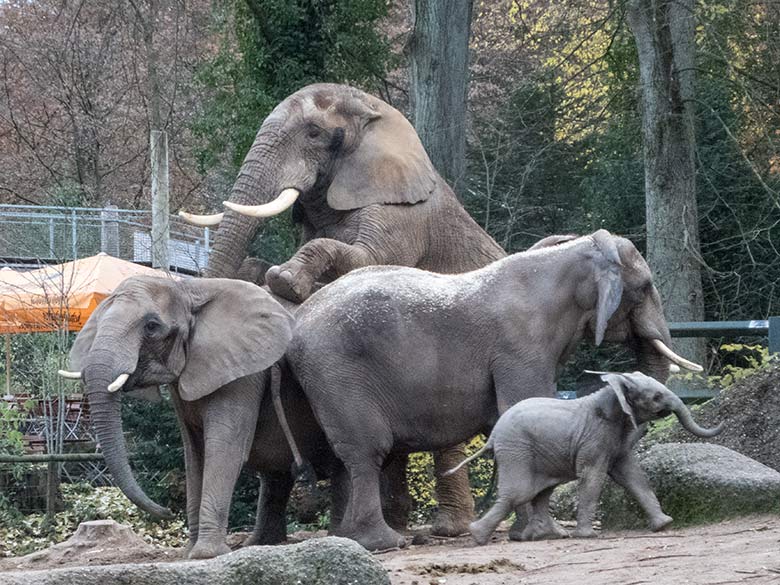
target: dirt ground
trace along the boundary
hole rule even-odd
[[[656,533],[633,531],[603,533],[593,540],[574,539],[520,543],[508,541],[505,533],[498,532],[490,544],[479,548],[467,537],[446,541],[437,539],[429,544],[381,554],[378,558],[389,572],[392,585],[533,585],[537,584],[578,585],[700,584],[713,585],[745,583],[756,585],[767,583],[780,584],[780,516],[733,519],[716,524]]]
[[[507,541],[505,532],[499,531],[490,544],[479,548],[467,537],[452,539],[429,538],[427,543],[380,554],[376,557],[388,571],[393,585],[532,585],[537,584],[574,585],[593,585],[686,584],[707,585],[780,583],[780,516],[733,519],[713,525],[673,530],[657,534],[635,531],[604,533],[594,540],[566,540],[520,543]],[[0,571],[114,563],[168,561],[181,559],[182,550],[155,548],[142,544],[135,549],[87,548],[73,553],[0,560]],[[232,543],[239,543],[239,537],[233,536]]]

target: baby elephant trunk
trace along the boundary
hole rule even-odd
[[[694,420],[689,410],[679,397],[675,396],[671,402],[672,410],[677,417],[683,427],[689,432],[699,437],[708,438],[718,435],[723,429],[723,424],[722,422],[716,427],[709,429],[699,426]]]

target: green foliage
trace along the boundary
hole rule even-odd
[[[56,514],[53,531],[49,532],[44,526],[44,514],[31,514],[23,516],[19,514],[7,514],[0,506],[0,556],[18,556],[42,549],[65,540],[71,536],[81,522],[100,519],[112,519],[120,523],[128,525],[139,535],[151,544],[166,546],[183,546],[186,542],[187,534],[183,519],[179,518],[169,521],[157,521],[142,512],[124,496],[118,488],[110,487],[94,488],[86,484],[63,484],[61,488],[63,494],[64,510]]]
[[[438,506],[435,490],[435,481],[433,459],[431,453],[415,453],[409,456],[409,463],[407,467],[407,480],[412,501],[412,524],[422,524],[431,520]],[[479,508],[487,508],[487,501],[491,495],[494,463],[490,454],[475,460],[469,465],[469,477],[473,495],[477,501]],[[469,456],[478,450],[484,445],[485,437],[480,435],[474,438],[467,444],[466,451]]]
[[[734,383],[765,369],[776,362],[776,358],[769,353],[768,347],[756,344],[746,344],[733,343],[721,345],[718,352],[722,361],[727,362],[722,366],[720,374],[707,377],[709,385],[725,389],[731,387]]]

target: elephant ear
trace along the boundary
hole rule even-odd
[[[103,300],[91,314],[84,326],[78,334],[70,351],[69,356],[69,364],[68,369],[75,372],[81,372],[84,366],[85,359],[91,350],[100,322],[104,315],[111,306],[115,297],[111,295]]]
[[[628,417],[631,422],[633,428],[637,428],[637,425],[634,413],[626,397],[626,387],[632,383],[624,376],[619,374],[608,373],[601,376],[601,379],[609,384],[616,396],[622,410]]]
[[[186,362],[179,379],[179,393],[184,400],[192,401],[203,397],[234,380],[265,370],[282,357],[292,336],[293,317],[263,289],[251,283],[228,279],[195,279],[182,284],[192,297],[192,318],[185,350]]]
[[[401,113],[385,104],[371,106],[361,103],[362,112],[358,116],[362,119],[363,131],[358,143],[342,160],[334,176],[327,193],[328,206],[337,210],[352,210],[375,204],[414,204],[428,199],[435,189],[438,176],[414,129]],[[355,115],[356,104],[350,104],[351,114]]]
[[[614,237],[605,230],[599,230],[591,235],[600,253],[594,257],[595,267],[595,276],[597,287],[597,298],[595,336],[595,342],[597,346],[602,343],[609,319],[619,307],[623,294],[622,264]]]
[[[531,246],[527,251],[535,250],[553,247],[576,239],[581,236],[570,234],[572,235],[556,235],[548,236],[540,240]]]

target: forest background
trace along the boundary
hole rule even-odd
[[[0,11],[0,203],[12,203],[150,209],[149,130],[164,127],[170,138],[171,210],[221,211],[241,162],[265,115],[283,98],[308,83],[324,81],[355,84],[410,114],[409,69],[413,7],[409,0],[5,0]],[[468,140],[463,175],[453,178],[457,193],[471,214],[509,252],[521,251],[545,235],[560,233],[586,233],[602,227],[630,238],[644,251],[646,243],[646,204],[638,57],[623,1],[612,0],[474,0],[472,11],[467,117],[453,122]],[[780,206],[780,4],[770,1],[700,0],[693,4],[696,89],[690,105],[695,121],[695,192],[701,248],[694,259],[701,272],[706,320],[763,319],[778,312]],[[173,469],[181,462],[166,446],[177,441],[172,413],[155,406],[129,406],[127,422],[140,439],[136,448]],[[286,215],[267,222],[253,243],[253,254],[274,264],[288,259],[297,247],[300,235]],[[19,335],[15,343],[15,376],[22,380],[36,368],[35,341]],[[176,499],[169,485],[148,486],[150,495]],[[715,369],[724,358],[711,346],[705,359]],[[573,371],[594,360],[592,351],[574,361]],[[620,368],[622,358],[610,349],[610,362]],[[247,493],[244,517],[251,516],[251,494]]]

